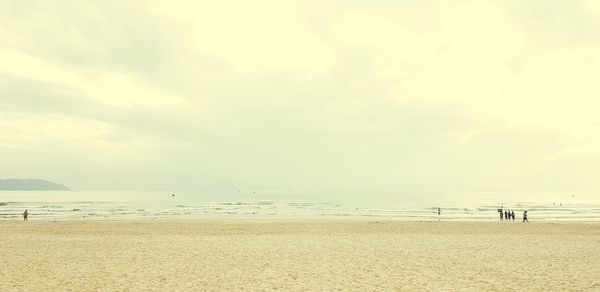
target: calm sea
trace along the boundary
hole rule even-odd
[[[600,221],[600,199],[594,194],[536,193],[435,193],[413,194],[381,193],[324,193],[305,191],[181,191],[175,192],[113,191],[38,192],[16,191],[0,191],[0,220],[19,219],[23,210],[28,209],[31,220],[112,219],[185,219],[220,218],[371,218],[409,220],[499,220],[497,208],[514,210],[519,220],[523,211],[528,210],[530,221]],[[437,212],[437,207],[441,208],[441,216]]]

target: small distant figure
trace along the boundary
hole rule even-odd
[[[512,211],[511,212],[512,221],[515,221],[515,217],[516,218],[514,210]]]
[[[508,217],[508,210],[504,212],[504,219],[508,221],[509,220]]]
[[[28,210],[26,209],[23,213],[23,215],[22,213],[24,221],[27,221],[28,219]]]
[[[500,216],[500,221],[503,221],[503,211],[500,207],[498,210],[498,212]]]
[[[441,208],[437,208],[438,215],[441,215]]]
[[[524,211],[523,214],[523,222],[522,220],[523,224],[525,222],[529,223],[528,219],[528,215],[527,211]]]

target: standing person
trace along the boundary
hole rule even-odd
[[[27,221],[28,219],[28,213],[27,209],[23,212],[22,216],[23,214],[24,221]]]
[[[498,209],[498,212],[500,216],[500,221],[503,221],[503,211],[500,207],[500,209]]]
[[[508,211],[505,211],[504,214],[504,219],[507,220],[508,220]]]
[[[528,218],[528,216],[527,211],[524,211],[523,214],[523,222],[522,220],[523,224],[525,222],[529,223]]]
[[[512,211],[511,212],[512,221],[515,221],[515,216],[516,218],[514,210]]]
[[[441,215],[441,208],[438,208],[437,211],[438,211],[438,215]]]

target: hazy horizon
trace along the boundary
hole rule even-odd
[[[217,3],[189,1],[106,1],[96,2],[0,1],[0,178],[40,178],[63,184],[75,190],[302,190],[361,193],[368,192],[426,193],[431,192],[522,192],[592,193],[600,191],[597,178],[600,174],[600,118],[598,114],[600,91],[600,1],[226,1]]]

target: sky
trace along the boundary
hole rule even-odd
[[[175,1],[0,1],[0,178],[42,178],[65,184],[76,190],[111,190],[230,189],[403,192],[600,192],[600,100],[600,1],[464,1],[352,1]]]

